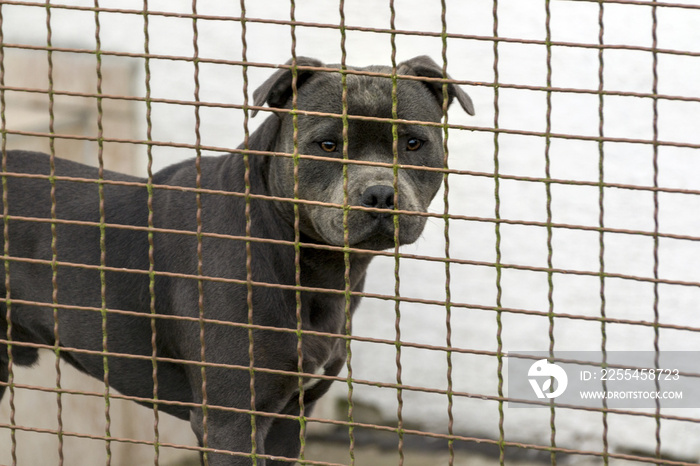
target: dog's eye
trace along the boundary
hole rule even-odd
[[[419,139],[415,138],[410,138],[409,140],[408,138],[406,145],[406,149],[409,151],[415,151],[421,148],[423,144],[423,141]]]
[[[326,152],[335,152],[337,148],[337,144],[333,141],[328,140],[330,141],[323,141],[319,143],[320,147]]]

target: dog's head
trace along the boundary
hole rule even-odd
[[[424,214],[441,184],[442,172],[433,170],[445,165],[441,126],[420,123],[440,123],[444,102],[448,105],[456,99],[468,114],[474,114],[473,105],[466,93],[453,83],[442,84],[442,69],[431,58],[420,56],[399,64],[396,69],[397,79],[392,80],[390,67],[368,67],[345,74],[345,82],[337,64],[329,66],[311,58],[296,58],[296,69],[286,68],[276,72],[254,94],[255,105],[291,109],[295,93],[297,118],[290,112],[277,112],[281,125],[273,147],[276,152],[301,155],[301,157],[272,157],[267,175],[271,195],[294,199],[296,174],[296,196],[300,199],[350,206],[350,209],[299,203],[300,232],[317,241],[342,247],[346,242],[353,247],[379,250],[394,247],[396,235],[400,244],[410,244],[420,236],[426,221]],[[291,205],[286,202],[285,217],[290,218]],[[322,71],[309,68],[334,68],[334,71]],[[398,165],[429,168],[398,168]],[[394,109],[399,120],[392,123]],[[316,156],[323,159],[308,159],[304,155]],[[350,162],[342,162],[345,156]]]

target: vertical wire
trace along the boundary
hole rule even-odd
[[[149,288],[151,321],[152,375],[153,386],[154,444],[154,465],[159,466],[159,442],[160,438],[159,429],[158,389],[157,350],[157,335],[155,297],[155,276],[154,245],[153,176],[153,158],[152,133],[152,113],[151,92],[150,49],[148,0],[144,0],[143,14],[144,18],[145,85],[146,91],[145,97],[146,111],[147,137],[147,196],[148,220],[148,240],[149,246],[148,250],[149,268]]]
[[[195,144],[196,156],[195,160],[196,178],[195,182],[196,188],[196,216],[198,295],[198,300],[200,335],[200,351],[202,386],[202,428],[203,460],[204,464],[208,465],[208,426],[207,385],[205,364],[206,360],[204,292],[203,269],[203,245],[202,198],[201,192],[202,184],[202,176],[201,163],[202,155],[200,125],[201,121],[199,107],[200,98],[198,29],[197,18],[197,0],[192,0],[193,51],[194,79],[195,86],[194,93],[195,109]]]
[[[106,242],[105,227],[106,223],[104,189],[104,147],[102,93],[102,67],[99,10],[99,0],[94,0],[95,12],[96,68],[97,84],[96,88],[97,98],[97,131],[98,153],[98,185],[100,228],[100,286],[101,300],[102,336],[103,366],[104,370],[103,381],[105,386],[104,390],[105,408],[105,432],[106,466],[111,465],[111,427],[110,404],[109,373],[108,358],[106,354],[108,350],[107,318],[108,318],[106,298],[106,279],[104,267],[106,266]]]
[[[2,4],[0,4],[0,120],[2,159],[2,192],[3,214],[3,246],[5,282],[5,316],[7,324],[6,335],[7,342],[6,347],[8,360],[7,365],[8,376],[7,385],[9,392],[10,424],[11,457],[13,466],[17,466],[16,446],[16,425],[15,414],[16,410],[14,402],[15,395],[14,378],[14,364],[12,349],[12,307],[10,282],[9,239],[9,214],[7,172],[7,131],[5,89],[5,70],[4,25],[4,18]]]
[[[598,18],[599,32],[598,43],[600,47],[598,54],[599,67],[598,72],[599,85],[598,92],[599,106],[598,110],[599,118],[599,136],[600,140],[598,144],[599,158],[599,225],[600,229],[599,238],[599,264],[601,309],[600,307],[601,321],[601,337],[602,367],[605,368],[607,364],[607,355],[606,348],[607,344],[606,313],[605,282],[605,270],[604,213],[604,144],[603,140],[604,134],[604,55],[603,51],[604,39],[604,0],[599,0],[599,14]],[[609,448],[608,435],[607,401],[604,397],[602,414],[603,430],[603,460],[606,466],[609,461],[608,453]],[[607,391],[607,382],[602,380],[603,391]]]
[[[51,12],[50,0],[46,0],[46,8],[48,83],[47,93],[49,100],[49,120],[50,172],[49,177],[50,187],[50,213],[52,222],[50,226],[51,232],[51,246],[52,259],[51,263],[52,279],[53,328],[56,381],[57,423],[57,430],[59,465],[63,464],[64,459],[63,448],[63,434],[61,382],[59,320],[57,304],[58,300],[57,263],[58,258],[57,249],[56,210],[55,149],[55,127],[54,94],[52,41]]]
[[[299,182],[299,165],[300,161],[298,135],[299,131],[298,124],[298,76],[296,48],[297,44],[296,39],[295,15],[296,7],[295,0],[290,0],[290,23],[292,63],[292,107],[293,129],[293,173],[294,245],[295,255],[294,259],[295,267],[295,305],[297,344],[298,382],[299,394],[298,403],[299,401],[300,446],[299,459],[304,459],[306,425],[305,420],[304,387],[302,374],[303,370],[302,323],[301,288],[301,275],[300,258],[301,254],[300,239]]]
[[[659,135],[658,126],[658,62],[657,49],[658,45],[657,36],[657,5],[651,5],[652,25],[652,91],[653,121],[652,127],[653,135],[653,187],[658,189],[658,177],[659,173],[658,158],[659,152],[658,139]],[[654,367],[658,370],[660,366],[660,357],[659,308],[659,287],[658,283],[659,275],[659,203],[658,190],[654,189],[653,194],[653,204],[654,208],[653,215],[654,225],[653,248],[653,275],[655,280],[653,286],[654,338]],[[655,401],[655,438],[656,444],[655,457],[661,459],[661,420],[660,415],[661,403],[658,397]],[[660,384],[658,377],[654,379],[656,392],[660,392]]]
[[[452,363],[452,317],[451,294],[450,244],[449,201],[449,182],[448,178],[449,162],[449,155],[448,142],[449,136],[448,123],[449,85],[443,81],[442,88],[443,152],[444,152],[443,165],[445,172],[443,179],[444,193],[443,197],[444,209],[445,269],[445,308],[446,316],[445,323],[446,329],[447,395],[448,433],[449,437],[448,444],[448,466],[453,466],[455,458],[454,445],[454,431]],[[443,64],[442,73],[444,79],[448,79],[447,68],[448,61],[447,54],[447,9],[446,0],[441,0],[441,19],[442,29],[441,33],[442,45],[442,60]]]
[[[552,108],[552,60],[551,37],[551,21],[550,0],[545,0],[546,59],[547,74],[546,79],[547,90],[546,95],[546,118],[545,141],[545,177],[547,181],[551,180],[551,162],[550,157],[552,124],[551,120]],[[550,343],[549,348],[549,356],[554,358],[555,337],[554,332],[555,318],[553,297],[554,293],[553,272],[553,251],[552,204],[551,183],[547,182],[545,186],[546,195],[547,237],[547,256],[548,304],[549,334]],[[550,399],[550,445],[552,449],[550,456],[552,466],[556,466],[557,462],[556,453],[556,415],[554,399]]]
[[[349,236],[348,220],[349,216],[349,187],[348,164],[344,162],[342,167],[343,185],[343,230],[344,260],[345,328],[346,336],[351,336],[351,294]],[[347,63],[345,19],[345,0],[340,0],[339,4],[341,43],[341,77],[342,93],[341,97],[342,115],[342,160],[349,160],[349,135],[347,73]],[[347,397],[348,403],[348,433],[350,441],[349,447],[350,465],[355,465],[355,450],[353,392],[353,381],[351,339],[346,337],[345,341],[347,356],[346,360],[348,393]]]
[[[395,286],[394,290],[395,304],[395,334],[396,360],[397,400],[398,404],[397,411],[397,422],[399,466],[403,466],[404,458],[403,406],[402,375],[402,368],[401,357],[402,353],[401,340],[401,325],[400,296],[400,270],[399,237],[399,214],[393,214],[394,230],[394,251],[395,263],[394,272]],[[398,126],[396,122],[398,118],[398,85],[396,53],[397,54],[395,24],[396,13],[394,0],[390,0],[389,3],[391,15],[390,19],[391,39],[392,87],[392,139],[394,206],[395,211],[399,209],[398,171]]]
[[[252,246],[250,240],[246,240],[246,294],[248,329],[249,376],[250,404],[251,439],[252,455],[255,451],[256,445],[255,384],[254,332],[252,326],[254,321],[253,317],[252,256]],[[242,70],[244,103],[243,107],[244,117],[243,125],[244,133],[244,151],[250,150],[249,113],[248,76],[247,55],[247,29],[245,0],[240,0],[241,14],[240,22],[242,30],[241,35],[243,65]],[[248,152],[243,152],[244,173],[245,225],[245,232],[246,238],[251,238],[252,234],[251,228],[252,224],[250,198],[251,191],[250,180],[250,157]]]
[[[494,214],[495,222],[494,226],[496,239],[495,245],[496,259],[495,265],[496,269],[496,311],[497,331],[496,335],[497,345],[497,359],[498,365],[497,370],[499,403],[498,401],[499,423],[499,462],[501,466],[505,464],[504,408],[502,400],[504,396],[503,385],[503,351],[502,333],[503,329],[502,320],[502,292],[501,279],[502,275],[501,262],[500,200],[499,147],[499,118],[500,114],[499,99],[499,71],[498,66],[499,62],[498,39],[498,0],[494,0],[493,7],[493,32],[494,42],[493,47],[494,61],[493,65],[494,77],[494,189],[495,210]]]

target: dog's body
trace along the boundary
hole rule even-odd
[[[158,409],[190,421],[201,443],[208,448],[236,452],[240,455],[207,453],[209,464],[249,465],[253,437],[257,454],[295,458],[299,450],[299,420],[256,414],[254,436],[249,411],[299,415],[298,334],[262,328],[296,329],[299,310],[302,329],[341,335],[346,331],[346,293],[346,255],[338,248],[300,247],[298,270],[295,261],[295,216],[301,243],[379,250],[394,246],[394,173],[393,168],[348,164],[346,193],[341,162],[300,159],[296,168],[292,156],[248,155],[249,211],[246,216],[246,168],[242,154],[200,158],[201,211],[196,194],[197,166],[193,159],[155,173],[152,184],[191,189],[152,189],[153,250],[149,251],[149,195],[144,180],[106,171],[101,196],[97,182],[64,180],[60,177],[97,180],[97,169],[55,158],[55,229],[52,234],[50,163],[47,155],[10,150],[6,157],[9,259],[0,270],[0,338],[6,341],[9,324],[12,345],[0,344],[0,383],[8,382],[8,364],[29,365],[37,360],[37,349],[22,342],[64,347],[60,355],[80,370],[103,379],[121,393],[146,399],[154,398],[152,321],[156,328]],[[313,59],[298,59],[298,110],[342,115],[341,74],[302,68],[324,66]],[[343,118],[299,114],[296,153],[342,159]],[[394,155],[391,123],[352,119],[347,120],[349,159],[392,164]],[[400,164],[440,168],[443,164],[441,127],[400,124],[398,128],[398,155]],[[347,75],[348,115],[392,118],[391,80],[387,78]],[[439,122],[442,114],[442,84],[401,79],[397,85],[399,119]],[[396,180],[398,209],[425,212],[442,181],[440,172],[400,169]],[[303,334],[301,348],[304,373],[338,374],[345,361],[345,339]],[[288,112],[270,116],[249,139],[249,150],[295,154],[294,119]],[[255,104],[291,108],[292,71],[279,70],[255,94]],[[349,290],[361,292],[371,254],[349,254]],[[399,65],[399,74],[439,78],[443,73],[430,59],[419,57]],[[422,231],[426,217],[400,215],[398,236],[400,243],[414,242]],[[305,377],[304,403],[306,415],[331,382]],[[343,209],[300,203],[296,216],[291,198],[344,204],[346,195],[348,205],[368,208],[350,210],[344,223]],[[473,114],[468,96],[449,83],[447,101],[456,97],[464,109]],[[300,309],[295,289],[297,269],[302,288],[329,289],[335,292],[300,291]],[[255,327],[251,345],[247,326],[250,316]],[[349,310],[352,314],[360,299],[352,295]],[[201,317],[235,324],[202,323]],[[247,215],[251,242],[230,237],[246,237]],[[258,465],[279,463],[259,456]],[[373,67],[368,71],[390,73],[390,69]],[[30,179],[13,174],[43,174]],[[255,366],[253,394],[250,367]],[[196,408],[205,398],[207,409]],[[206,189],[235,194],[207,193]],[[9,288],[5,271],[9,266]]]

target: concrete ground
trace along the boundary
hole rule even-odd
[[[350,456],[347,448],[336,443],[310,442],[306,450],[305,458],[310,460],[341,464],[345,465],[350,464]],[[375,446],[363,446],[354,450],[355,466],[380,466],[399,465],[400,457],[397,450],[388,450]],[[404,451],[403,466],[440,466],[449,464],[449,456],[448,452],[424,451],[410,449]],[[453,466],[495,466],[499,464],[498,458],[491,456],[486,456],[475,453],[466,453],[457,451],[454,457]],[[507,465],[518,466],[543,466],[547,463],[526,461],[507,461]]]
[[[397,449],[388,449],[379,445],[363,445],[354,449],[354,465],[359,466],[397,466],[401,464],[405,466],[446,466],[450,465],[448,450],[422,449],[407,448],[404,452],[403,464],[400,459]],[[555,464],[561,466],[600,466],[604,464],[601,458],[575,455],[557,455],[555,463],[551,461],[546,453],[520,450],[506,452],[503,464],[510,466],[545,466]],[[348,446],[340,443],[312,439],[307,443],[305,459],[318,462],[346,465],[351,465]],[[465,449],[455,449],[452,466],[497,466],[501,464],[498,457],[490,452],[482,453]],[[642,466],[642,463],[613,459],[608,462],[608,466]]]
[[[348,443],[342,441],[336,436],[317,436],[307,439],[304,458],[320,465],[391,466],[448,466],[450,462],[449,454],[446,448],[439,448],[435,445],[410,445],[403,450],[403,463],[396,447],[390,448],[387,439],[380,436],[374,439],[360,438],[353,450],[354,462],[351,462]],[[601,458],[575,455],[557,455],[556,463],[552,463],[547,453],[528,450],[507,450],[503,464],[510,466],[545,466],[555,464],[561,466],[602,466],[604,463]],[[501,463],[498,456],[498,450],[494,451],[489,448],[484,449],[482,445],[463,445],[455,448],[452,466],[499,466]],[[607,466],[641,466],[646,463],[610,459]],[[199,458],[193,455],[188,459],[169,466],[200,466]]]
[[[307,444],[305,452],[305,459],[323,464],[340,465],[351,465],[351,460],[348,446],[339,443],[316,440],[310,440]],[[354,448],[354,466],[394,466],[400,464],[400,457],[397,450],[389,450],[376,445],[362,446]],[[422,450],[406,449],[404,453],[403,466],[449,466],[449,454],[445,452],[438,452],[430,450]],[[466,453],[457,451],[454,458],[453,466],[498,466],[500,463],[497,457],[483,455],[476,453]],[[515,460],[507,460],[505,464],[512,466],[545,466],[552,463],[546,463],[539,461]],[[188,459],[170,466],[200,466],[198,457],[193,456]],[[592,466],[597,463],[588,463],[584,466]]]

